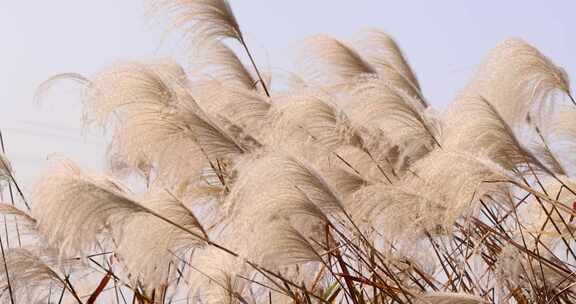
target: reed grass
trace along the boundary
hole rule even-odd
[[[406,57],[392,37],[376,29],[364,30],[348,42],[320,34],[307,40],[298,60],[300,67],[294,74],[273,75],[260,68],[227,0],[149,0],[150,15],[170,18],[170,30],[184,35],[196,59],[186,67],[171,59],[126,62],[111,66],[90,77],[72,73],[56,75],[40,86],[37,97],[45,95],[53,82],[69,79],[82,84],[85,128],[105,128],[112,136],[103,173],[85,171],[64,157],[55,157],[29,193],[23,193],[7,157],[0,153],[0,181],[14,200],[0,206],[5,230],[0,232],[3,263],[0,279],[0,300],[4,303],[285,303],[410,304],[473,303],[573,303],[576,298],[576,256],[574,248],[576,193],[574,150],[576,146],[576,108],[566,72],[528,43],[516,38],[504,41],[489,53],[473,78],[444,112],[430,106]]]

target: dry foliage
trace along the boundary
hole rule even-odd
[[[55,80],[72,79],[83,86],[85,127],[105,128],[112,133],[105,175],[86,172],[67,159],[55,158],[29,195],[33,208],[25,210],[27,194],[21,192],[9,161],[0,153],[0,183],[13,200],[0,206],[5,229],[1,234],[3,265],[0,270],[1,303],[356,303],[572,303],[576,301],[576,258],[574,242],[576,194],[574,151],[576,144],[576,110],[566,73],[532,46],[518,39],[507,40],[492,50],[472,81],[444,112],[436,111],[428,104],[415,75],[397,43],[387,34],[371,28],[348,42],[321,35],[309,39],[298,58],[302,68],[285,82],[272,83],[259,69],[230,6],[226,0],[150,0],[150,14],[169,18],[171,27],[190,41],[191,61],[182,66],[170,59],[128,62],[111,66],[91,78],[72,73],[57,75],[39,87],[43,95]]]

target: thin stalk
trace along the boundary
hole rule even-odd
[[[10,170],[8,170],[7,169],[10,180],[9,185],[10,195],[11,193],[12,204],[14,204],[11,183],[13,183],[22,199],[24,203],[28,210],[28,211],[32,211],[21,189],[15,179],[15,178]],[[2,151],[2,153],[5,153],[5,147],[3,138],[1,130],[0,131],[0,144]],[[4,164],[2,160],[2,165],[7,168],[7,164]]]
[[[73,287],[69,279],[69,275],[67,275],[64,281],[62,282],[66,284],[63,286],[67,286],[72,295],[77,301],[79,304],[83,304],[79,296]]]
[[[59,298],[58,304],[61,304],[66,290],[65,286],[64,288],[63,286],[62,291]]]
[[[270,97],[270,94],[267,87],[265,82],[264,81],[252,55],[248,48],[246,43],[243,37],[239,37],[239,41],[240,43],[243,47],[245,51],[248,56],[251,63],[263,88],[266,95],[266,96]]]
[[[15,302],[11,283],[8,269],[6,260],[4,247],[1,236],[0,237],[0,248],[5,271],[8,288],[11,304],[14,304]]]
[[[8,187],[9,191],[10,199],[12,206],[15,206],[14,194],[13,193],[12,183],[8,181]],[[21,247],[21,237],[17,217],[14,217],[16,229],[17,236],[19,247]],[[3,154],[5,155],[6,151],[3,136],[1,130],[0,131],[0,146]],[[6,216],[4,216],[7,244],[8,248],[9,246],[9,241],[8,230],[6,220]],[[1,164],[6,167],[7,164]],[[13,173],[9,172],[10,176]]]

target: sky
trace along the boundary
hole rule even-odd
[[[47,156],[54,154],[63,155],[93,170],[101,170],[106,138],[100,131],[83,131],[81,123],[81,100],[78,87],[72,83],[60,83],[44,94],[40,103],[34,101],[34,94],[39,84],[55,74],[73,72],[89,76],[116,62],[172,56],[183,59],[183,41],[163,34],[162,26],[146,17],[143,0],[48,0],[0,0],[0,129],[3,133],[8,156],[23,187],[28,190],[46,163]],[[230,0],[232,7],[257,61],[274,69],[291,70],[295,51],[306,37],[321,33],[344,39],[353,38],[354,33],[364,28],[380,28],[395,37],[419,78],[424,93],[433,106],[444,108],[465,84],[488,51],[507,37],[519,37],[534,45],[570,74],[576,75],[576,1],[539,1],[523,0],[501,1],[392,1],[294,0],[288,1]]]

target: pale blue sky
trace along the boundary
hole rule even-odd
[[[576,1],[334,1],[293,0],[289,1],[266,1],[230,0],[244,31],[261,64],[269,62],[273,68],[290,69],[295,47],[307,36],[318,33],[325,33],[341,38],[347,38],[360,29],[370,27],[381,28],[395,37],[403,49],[420,80],[425,94],[433,105],[441,107],[450,102],[457,91],[466,83],[474,69],[489,49],[508,36],[521,37],[536,46],[571,74],[576,75]],[[78,72],[90,76],[105,66],[121,60],[139,59],[178,54],[178,43],[174,38],[161,44],[161,28],[144,18],[143,0],[49,0],[0,0],[0,127],[4,133],[9,155],[19,177],[27,187],[45,163],[46,156],[55,152],[66,155],[86,166],[98,169],[104,150],[104,139],[96,135],[80,135],[80,102],[73,85],[59,85],[46,98],[41,108],[33,103],[33,95],[37,85],[52,75],[64,72]]]

